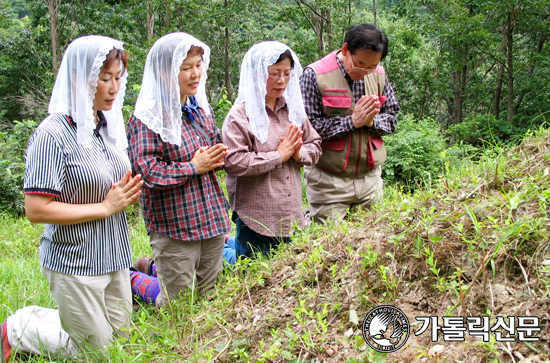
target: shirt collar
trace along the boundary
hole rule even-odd
[[[98,131],[102,128],[107,126],[107,121],[102,111],[97,111],[98,118],[98,122],[96,126],[95,130]],[[77,126],[76,122],[73,120],[72,116],[66,116],[67,119],[70,125],[76,128]]]
[[[102,128],[106,127],[107,125],[107,121],[102,111],[97,111],[98,118],[98,122],[95,130],[98,131]]]
[[[274,108],[273,112],[277,112],[280,109],[286,106],[287,105],[284,96],[280,96],[282,97],[277,98],[275,106],[275,110]],[[269,110],[271,109],[266,105],[266,109]]]
[[[337,52],[335,56],[336,58],[337,63],[345,78],[349,80],[353,81],[349,75],[343,63],[338,56],[341,52],[341,50]]]
[[[70,125],[76,128],[77,125],[76,124],[71,116],[67,115],[65,115],[65,117],[69,124]]]

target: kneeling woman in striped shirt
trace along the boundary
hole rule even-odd
[[[129,327],[132,307],[129,272],[132,263],[125,208],[138,200],[142,183],[139,176],[131,177],[130,164],[126,151],[127,146],[122,109],[126,79],[127,56],[120,41],[100,36],[87,36],[76,39],[69,45],[62,60],[51,97],[48,116],[37,128],[29,141],[26,157],[26,170],[24,183],[26,212],[30,222],[46,224],[40,245],[40,261],[43,273],[50,285],[50,290],[58,306],[58,310],[30,306],[19,310],[2,324],[2,357],[8,362],[12,346],[19,351],[36,353],[73,354],[82,346],[100,348],[108,344],[120,329]]]

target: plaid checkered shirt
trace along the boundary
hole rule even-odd
[[[354,128],[351,115],[346,116],[326,117],[323,116],[323,110],[322,97],[318,87],[317,78],[313,69],[308,66],[304,71],[300,79],[300,84],[306,112],[311,123],[323,140],[342,136],[350,131]],[[400,109],[393,89],[386,76],[386,81],[383,95],[387,97],[386,102],[381,106],[379,114],[375,116],[373,127],[366,127],[374,134],[381,136],[393,133],[395,131],[397,123],[396,115]],[[351,79],[340,59],[336,55],[336,60],[352,91],[354,104],[356,104],[365,93],[364,79],[356,82]]]
[[[303,142],[300,161],[296,161],[292,158],[283,163],[278,148],[281,139],[291,125],[284,97],[280,97],[276,100],[275,111],[266,106],[267,114],[270,121],[267,141],[261,144],[254,136],[250,129],[250,125],[246,116],[245,103],[236,103],[230,111],[222,127],[224,143],[229,147],[225,168],[227,172],[226,182],[228,194],[232,209],[237,212],[242,221],[255,232],[269,237],[287,237],[292,234],[294,226],[304,227],[304,216],[302,208],[302,189],[300,167],[304,165],[314,165],[321,156],[320,137],[307,119],[302,124]]]
[[[195,166],[191,161],[196,150],[204,146],[210,146],[222,141],[220,131],[215,125],[212,112],[208,117],[200,107],[195,117],[211,140],[208,140],[186,120],[182,118],[182,142],[181,146],[163,142],[160,136],[151,130],[133,115],[127,127],[129,142],[129,154],[133,172],[141,174],[144,182],[140,201],[147,230],[183,241],[199,241],[230,232],[230,221],[228,217],[228,203],[217,179],[215,170],[199,175]]]

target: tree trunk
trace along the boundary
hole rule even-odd
[[[324,26],[327,22],[325,18],[325,12],[321,9],[314,9],[309,2],[309,0],[295,0],[299,7],[302,14],[306,19],[316,34],[319,52],[319,56],[324,56],[326,52],[325,49],[325,43],[323,37]],[[302,7],[302,3],[306,7],[307,7],[311,16],[307,16]],[[332,34],[329,35],[332,36]]]
[[[61,58],[61,53],[59,37],[58,28],[59,19],[58,18],[58,9],[59,3],[55,0],[48,0],[48,8],[50,16],[50,31],[51,35],[52,57],[52,71],[55,76],[58,70],[59,63]]]
[[[446,101],[447,109],[447,114],[450,119],[450,124],[448,124],[447,119],[446,119],[440,123],[442,126],[446,128],[454,123],[455,105],[455,101],[453,97],[447,97]]]
[[[466,85],[467,81],[467,67],[463,66],[461,70],[457,72],[452,72],[451,77],[455,86],[453,94],[453,104],[451,118],[452,116],[452,123],[455,124],[461,123],[463,119],[463,109],[465,90]]]
[[[325,54],[326,53],[325,49],[325,45],[323,35],[323,21],[320,17],[314,16],[315,28],[315,32],[317,36],[318,44],[318,48],[321,55]]]
[[[168,28],[170,26],[172,9],[171,8],[171,2],[168,0],[164,0],[164,3],[166,7],[166,11],[164,19],[164,28]]]
[[[334,50],[335,49],[334,44],[332,29],[332,25],[331,14],[330,10],[326,10],[325,19],[326,17],[326,22],[327,36],[328,44],[330,51]]]
[[[376,6],[376,0],[373,0],[373,12],[374,22],[374,26],[378,25],[377,24]]]
[[[154,13],[152,7],[152,0],[147,0],[146,5],[146,17],[147,37],[148,41],[151,42],[153,38],[154,34]]]
[[[230,36],[228,27],[225,27],[225,32],[224,55],[224,62],[225,80],[227,95],[228,100],[232,102],[233,101],[232,94],[231,74],[230,63],[230,51],[229,46],[230,40]]]
[[[513,44],[514,20],[513,9],[510,9],[508,16],[507,33],[506,41],[507,39],[507,55],[508,81],[508,121],[512,126],[514,123],[514,73],[513,64],[514,66],[513,57]]]
[[[505,66],[503,62],[501,62],[498,67],[497,83],[494,96],[493,111],[496,119],[500,116],[500,107],[502,91],[504,71],[505,71]],[[501,45],[501,52],[503,57],[506,57],[507,42],[506,29],[504,23],[502,23],[500,28],[500,32],[502,36]]]
[[[232,93],[233,93],[231,79],[230,54],[230,34],[229,27],[226,26],[224,29],[224,62],[225,84],[227,93],[227,97],[229,101],[233,102]],[[229,0],[224,0],[224,6],[226,14],[229,14]]]

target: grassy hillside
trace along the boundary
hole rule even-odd
[[[117,340],[106,353],[86,352],[73,361],[120,362],[519,362],[548,361],[550,268],[549,236],[550,188],[550,132],[542,131],[511,150],[493,148],[474,162],[465,161],[463,166],[447,165],[446,178],[422,186],[414,195],[405,195],[395,188],[386,188],[385,203],[374,211],[356,213],[344,223],[322,227],[310,226],[296,235],[292,244],[284,246],[271,260],[246,261],[223,273],[213,295],[199,299],[192,296],[161,311],[146,305],[137,305],[129,337]],[[31,304],[55,307],[39,269],[37,248],[42,226],[32,226],[28,221],[2,217],[0,232],[0,322],[18,308]],[[491,327],[497,316],[537,316],[540,320],[540,342],[497,342],[493,333],[489,342],[466,335],[466,342],[444,342],[441,332],[437,342],[432,342],[430,330],[417,337],[412,333],[422,326],[415,321],[416,316],[438,316],[440,323],[443,316],[482,316],[491,316]],[[378,304],[391,304],[401,309],[412,323],[410,336],[405,347],[395,353],[381,354],[368,348],[361,335],[361,323],[364,316]],[[134,219],[131,234],[135,257],[151,253],[142,222]],[[28,357],[31,362],[51,362],[56,358]]]

